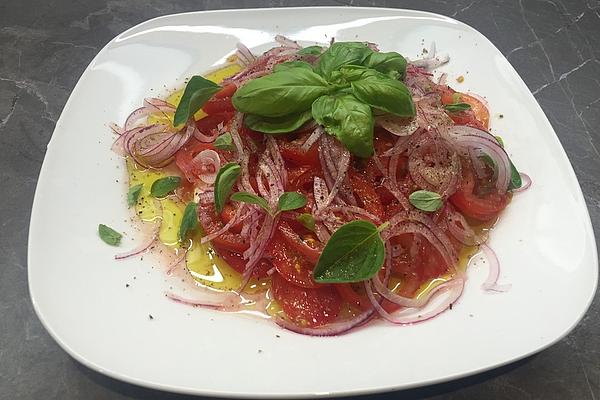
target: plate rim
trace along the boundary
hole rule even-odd
[[[577,184],[578,191],[574,194],[582,202],[585,215],[585,231],[593,243],[591,255],[596,266],[593,270],[594,277],[591,290],[585,306],[573,323],[558,336],[516,357],[497,363],[446,375],[442,377],[408,384],[380,386],[376,388],[367,387],[323,393],[311,392],[281,393],[251,393],[239,391],[210,390],[184,386],[159,383],[117,372],[110,368],[106,368],[78,353],[65,341],[59,335],[45,318],[33,291],[30,265],[32,249],[32,227],[39,218],[37,210],[40,196],[38,192],[40,178],[47,173],[46,153],[39,173],[32,205],[28,236],[27,255],[27,272],[29,296],[36,315],[48,333],[67,354],[86,367],[114,379],[142,387],[174,393],[207,396],[215,396],[223,398],[246,398],[250,399],[273,398],[304,398],[353,396],[398,391],[433,385],[466,377],[497,369],[543,351],[565,338],[578,325],[588,312],[598,287],[598,249],[588,207],[579,181],[569,158],[548,118],[535,97],[518,72],[488,37],[468,24],[448,16],[432,12],[406,8],[338,6],[309,6],[287,7],[257,7],[194,11],[162,15],[141,22],[119,33],[106,43],[88,64],[74,86],[55,125],[52,135],[47,146],[47,153],[53,142],[54,135],[60,128],[64,112],[69,109],[73,94],[77,90],[90,67],[116,42],[122,37],[133,31],[153,22],[180,16],[193,15],[242,13],[260,10],[282,12],[298,10],[324,9],[339,11],[356,10],[409,13],[414,15],[435,17],[460,26],[480,36],[494,50],[506,59],[511,69],[543,117],[543,122],[550,127],[552,133],[551,137],[557,142],[559,148],[569,165],[569,175]]]

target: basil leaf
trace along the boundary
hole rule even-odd
[[[241,172],[240,165],[235,163],[227,163],[219,169],[215,180],[214,191],[214,195],[215,209],[217,213],[221,213],[231,191]]]
[[[345,67],[341,72],[352,78],[351,85],[354,96],[363,102],[371,106],[389,113],[402,117],[413,117],[416,113],[415,106],[413,102],[412,97],[408,89],[403,83],[377,71],[371,69],[358,67]]]
[[[270,214],[273,215],[272,209],[270,207],[267,201],[263,198],[254,194],[247,192],[237,192],[231,195],[231,200],[242,202],[250,204],[258,205]]]
[[[249,114],[253,114],[266,117],[279,117],[303,112],[309,109],[314,100],[333,89],[323,78],[307,68],[295,67],[251,80],[236,91],[232,98],[233,104],[238,111]]]
[[[366,67],[374,69],[389,76],[391,76],[396,79],[405,79],[407,62],[403,56],[396,52],[372,52],[366,59],[362,65]]]
[[[288,211],[304,207],[307,203],[307,198],[303,195],[299,193],[295,192],[285,192],[278,198],[278,208],[277,213],[281,212]]]
[[[130,207],[136,203],[141,193],[143,186],[143,184],[138,184],[129,188],[127,195],[127,203],[129,207]]]
[[[326,78],[330,78],[332,73],[345,65],[361,65],[365,60],[373,51],[367,47],[366,43],[354,42],[335,42],[320,56],[317,64],[314,70]]]
[[[299,55],[320,55],[322,51],[323,47],[316,45],[312,45],[314,46],[309,46],[301,49],[295,54]]]
[[[152,185],[150,192],[153,197],[164,197],[180,185],[182,179],[178,176],[168,176],[155,180]]]
[[[373,134],[374,118],[370,107],[357,99],[352,94],[340,94],[323,96],[316,100],[312,106],[312,113],[315,120],[320,124],[324,126],[327,132],[335,136],[354,154],[360,157],[368,157],[372,155],[374,151],[373,144]]]
[[[315,231],[316,222],[314,218],[311,214],[307,213],[303,213],[299,215],[296,217],[297,221],[301,223],[304,227],[313,232]]]
[[[464,103],[455,103],[451,104],[448,104],[443,106],[445,110],[449,112],[454,113],[465,111],[471,108],[470,104]]]
[[[375,225],[367,221],[360,220],[347,223],[335,231],[327,243],[315,267],[313,274],[315,281],[323,283],[330,283],[359,282],[369,279],[379,271],[384,262],[385,252],[384,244],[379,234],[380,230]]]
[[[187,234],[191,232],[197,228],[199,224],[198,223],[197,204],[194,202],[189,202],[185,207],[179,231],[179,240],[182,241],[186,238]]]
[[[98,228],[98,232],[101,239],[106,243],[113,246],[116,246],[121,242],[122,234],[107,226],[103,224],[99,224]]]
[[[424,190],[419,190],[410,194],[409,198],[409,202],[415,207],[419,209],[424,211],[431,212],[438,210],[443,204],[441,196],[437,193]]]
[[[270,118],[251,114],[247,114],[244,120],[246,126],[255,131],[270,134],[278,134],[292,132],[299,128],[313,118],[310,109],[298,114],[292,114],[280,117],[274,117]]]
[[[497,141],[500,145],[500,146],[504,148],[504,143],[502,137],[498,136],[494,136]]]
[[[184,92],[178,105],[174,117],[174,126],[179,126],[185,124],[210,98],[222,88],[213,82],[206,79],[201,76],[193,76],[186,85]]]
[[[226,132],[216,138],[213,144],[217,149],[224,150],[232,150],[235,148],[233,144],[232,135],[228,132]]]
[[[511,179],[509,185],[508,190],[519,189],[522,185],[522,179],[519,173],[514,164],[510,160],[511,172]]]
[[[273,72],[279,72],[295,68],[304,68],[308,69],[312,71],[313,69],[312,65],[306,62],[302,61],[290,61],[282,63],[278,64],[277,63],[273,69]]]

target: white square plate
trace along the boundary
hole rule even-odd
[[[593,297],[597,280],[597,255],[589,216],[574,172],[550,124],[529,90],[507,60],[483,35],[461,22],[435,14],[415,11],[366,8],[317,8],[313,7],[202,12],[161,17],[141,24],[116,37],[100,52],[84,72],[64,108],[47,150],[36,193],[29,236],[29,284],[34,307],[45,327],[67,352],[89,367],[116,378],[159,389],[198,394],[249,397],[289,397],[354,394],[412,387],[456,378],[502,365],[543,349],[566,335],[582,318]],[[491,108],[493,132],[503,136],[512,159],[534,182],[530,190],[515,197],[492,236],[491,243],[502,263],[501,282],[512,282],[512,290],[503,294],[487,294],[479,288],[487,272],[482,264],[471,269],[464,295],[454,308],[429,322],[403,327],[377,321],[341,337],[315,338],[284,331],[269,321],[187,307],[164,298],[164,277],[152,257],[121,263],[112,260],[115,249],[100,242],[95,228],[103,222],[136,237],[125,204],[124,165],[110,150],[112,138],[106,123],[123,120],[142,99],[182,85],[184,78],[222,63],[239,41],[258,51],[271,47],[277,32],[305,43],[357,40],[376,42],[384,51],[397,51],[413,59],[433,40],[440,51],[450,53],[452,62],[443,68],[459,91],[471,90],[487,97]],[[464,84],[455,83],[458,75],[466,76]]]

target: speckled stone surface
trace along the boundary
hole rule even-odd
[[[556,131],[573,165],[582,186],[597,237],[600,231],[600,0],[558,0],[484,1],[480,0],[394,1],[201,1],[137,0],[117,1],[95,0],[1,0],[0,5],[0,259],[0,399],[188,399],[192,397],[162,393],[116,381],[88,369],[72,359],[49,337],[33,312],[27,285],[27,236],[31,204],[45,149],[64,104],[83,70],[105,43],[127,28],[155,16],[188,11],[228,8],[321,5],[400,7],[427,10],[454,17],[469,24],[487,36],[509,59],[535,95]],[[600,399],[600,302],[597,297],[580,325],[562,341],[533,357],[486,373],[448,383],[406,391],[370,396],[377,399]]]

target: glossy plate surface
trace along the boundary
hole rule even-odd
[[[502,54],[482,35],[463,23],[438,15],[414,11],[365,8],[317,8],[313,7],[189,13],[158,18],[141,24],[116,37],[95,58],[79,80],[57,124],[45,158],[36,193],[31,222],[29,246],[29,285],[34,306],[45,327],[66,351],[85,365],[119,379],[159,389],[198,394],[250,397],[288,397],[354,394],[412,387],[468,375],[513,361],[545,348],[567,334],[583,316],[593,296],[597,280],[597,256],[590,220],[576,177],[554,131],[530,91]],[[113,138],[106,124],[112,121],[121,122],[146,96],[155,96],[182,85],[184,78],[220,65],[239,41],[258,52],[271,47],[277,32],[308,45],[317,42],[360,40],[378,43],[382,51],[394,50],[414,59],[434,40],[439,51],[451,54],[451,63],[442,68],[457,91],[473,91],[489,99],[493,133],[501,135],[515,164],[534,179],[532,189],[515,197],[492,236],[491,243],[502,263],[501,283],[512,283],[512,290],[503,294],[484,293],[480,287],[486,275],[485,263],[472,267],[464,295],[453,309],[428,322],[404,327],[378,322],[341,337],[313,339],[282,330],[269,321],[193,308],[170,302],[163,295],[165,280],[153,257],[118,263],[113,260],[115,249],[102,243],[95,232],[99,222],[128,233],[123,248],[129,248],[136,233],[125,205],[124,164],[109,150]],[[465,83],[457,84],[457,76],[464,75]]]

